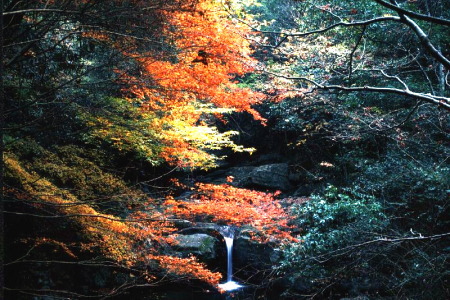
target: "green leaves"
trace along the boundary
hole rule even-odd
[[[314,261],[314,257],[325,256],[349,245],[360,243],[371,239],[387,225],[387,219],[379,202],[372,196],[360,192],[356,189],[340,189],[330,184],[321,195],[313,195],[310,200],[300,204],[296,204],[291,208],[291,212],[296,218],[295,224],[304,232],[299,243],[289,245],[285,251],[285,259],[281,265],[282,268],[292,269],[292,263],[299,268],[304,276],[323,276],[332,270]]]
[[[323,196],[317,195],[313,195],[310,201],[299,205],[295,205],[292,209],[292,213],[297,216],[297,222],[298,226],[306,231],[313,230],[319,232],[325,232],[331,229],[338,229],[342,226],[348,226],[362,221],[370,223],[374,223],[381,220],[379,219],[384,217],[381,206],[373,196],[363,194],[355,190],[345,189],[340,189],[330,185],[325,191]]]

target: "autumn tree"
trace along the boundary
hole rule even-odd
[[[229,147],[236,151],[250,150],[237,146],[229,138],[238,132],[219,133],[215,127],[209,126],[212,116],[234,111],[251,113],[255,119],[263,120],[251,106],[262,101],[262,95],[239,86],[236,78],[254,70],[256,61],[250,57],[249,41],[245,38],[249,33],[247,28],[227,18],[226,12],[217,8],[217,3],[205,1],[199,3],[194,11],[187,12],[183,11],[166,12],[169,23],[165,28],[164,35],[174,40],[175,53],[164,56],[149,54],[137,59],[143,71],[139,77],[134,76],[123,78],[130,87],[130,101],[139,105],[145,115],[150,115],[160,111],[153,124],[164,144],[161,154],[165,160],[186,167],[198,167],[211,165],[216,157],[204,150],[215,150],[225,147]],[[173,33],[173,28],[179,29]]]
[[[107,293],[111,296],[118,294],[136,285],[152,286],[161,282],[161,278],[195,278],[216,286],[222,274],[211,272],[194,258],[182,258],[171,255],[170,245],[174,244],[174,239],[168,235],[176,230],[163,214],[156,212],[151,198],[140,202],[140,211],[136,211],[125,218],[103,213],[88,203],[79,201],[73,193],[60,189],[48,180],[36,178],[36,174],[29,172],[18,162],[16,157],[8,155],[5,162],[9,176],[21,181],[19,184],[6,190],[7,199],[21,200],[35,209],[13,213],[19,216],[24,215],[43,219],[64,218],[64,222],[55,223],[63,227],[77,228],[75,234],[60,233],[44,228],[38,231],[45,236],[30,236],[20,242],[30,245],[25,254],[6,263],[6,268],[13,268],[24,264],[34,266],[41,271],[40,264],[44,264],[55,270],[61,264],[75,267],[79,272],[78,266],[86,267],[95,266],[133,274],[133,277],[122,281],[120,287],[113,287]],[[55,288],[49,286],[47,290],[34,282],[8,282],[8,292],[18,295],[30,293],[40,295],[96,297],[105,293],[97,290],[84,291],[85,295],[77,293],[67,282],[64,288],[54,283]],[[50,250],[58,256],[49,259],[41,252],[42,248]],[[101,254],[98,258],[80,259],[89,252]],[[144,195],[128,190],[135,197],[147,198]],[[39,215],[31,214],[35,210]],[[150,271],[146,266],[152,266]]]
[[[232,22],[217,3],[210,1],[5,1],[2,16],[4,21],[3,36],[5,103],[3,131],[5,144],[5,201],[7,252],[5,266],[9,276],[6,283],[8,295],[18,299],[29,295],[63,297],[115,296],[137,285],[152,287],[162,280],[196,279],[214,287],[222,275],[209,270],[194,258],[176,257],[171,249],[174,240],[168,236],[176,229],[163,213],[158,199],[150,198],[136,186],[129,186],[130,170],[135,170],[140,166],[145,172],[166,162],[181,168],[211,167],[217,158],[212,151],[228,147],[238,151],[251,151],[235,144],[231,138],[236,132],[221,132],[213,126],[216,118],[230,111],[248,112],[257,119],[263,120],[251,106],[261,100],[261,95],[239,85],[237,80],[255,67],[255,61],[251,58],[246,28]],[[79,277],[77,282],[65,276],[55,281],[53,275],[64,273],[64,266],[75,274],[87,274],[95,266],[109,270],[112,289],[102,286],[80,289],[88,280]],[[25,281],[27,270],[31,270],[31,280]],[[38,278],[48,280],[40,285]],[[116,272],[124,276],[112,276]]]

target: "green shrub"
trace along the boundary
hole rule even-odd
[[[296,218],[296,225],[304,231],[302,239],[299,243],[292,244],[285,249],[285,260],[282,267],[291,268],[294,264],[303,275],[312,277],[323,275],[328,272],[319,264],[314,266],[314,259],[320,256],[329,254],[336,250],[374,238],[387,224],[387,219],[383,212],[381,204],[372,196],[360,193],[355,189],[339,189],[333,186],[328,186],[323,195],[313,195],[308,202],[292,206],[292,212]]]

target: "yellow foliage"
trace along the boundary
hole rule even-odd
[[[20,181],[22,192],[17,195],[24,198],[27,193],[29,198],[37,200],[32,202],[37,208],[43,203],[48,207],[53,207],[54,212],[58,215],[66,217],[75,222],[81,230],[79,233],[87,242],[80,243],[80,248],[86,251],[97,249],[107,258],[125,267],[134,267],[140,263],[149,264],[149,260],[158,263],[160,268],[171,274],[199,279],[216,286],[222,275],[207,270],[205,266],[192,258],[180,258],[158,254],[158,247],[150,246],[148,242],[152,244],[169,245],[173,243],[173,239],[166,236],[175,230],[172,224],[166,220],[163,214],[156,212],[151,209],[134,213],[124,220],[112,215],[100,213],[87,204],[81,202],[67,190],[60,189],[51,182],[35,173],[26,170],[12,154],[6,153],[5,158],[5,167],[8,173]],[[59,247],[72,258],[76,258],[75,254],[63,243],[50,238],[38,238],[34,245],[49,244]],[[156,280],[155,276],[149,274],[146,266],[142,271],[148,281]],[[7,193],[15,194],[10,188]]]

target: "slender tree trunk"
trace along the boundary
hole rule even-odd
[[[445,94],[445,87],[446,89],[445,82],[445,78],[444,65],[440,63],[438,63],[437,69],[437,73],[439,88],[439,94],[440,96],[444,96]],[[437,4],[440,12],[442,13],[444,8],[442,4],[442,0],[435,4]],[[440,45],[438,45],[438,49],[442,54],[442,49]]]
[[[445,91],[446,87],[445,83],[446,83],[445,79],[445,75],[444,68],[443,64],[439,63],[438,64],[437,69],[437,73],[439,88],[439,95],[441,96],[445,96]],[[441,51],[440,47],[439,50],[440,51]]]
[[[434,3],[429,0],[426,0],[422,2],[422,8],[428,16],[433,16],[441,17],[441,15],[437,13],[439,12],[443,12],[444,7],[443,9],[442,1],[436,0],[434,0]],[[436,73],[438,84],[438,89],[436,93],[435,94],[439,96],[444,96],[445,94],[445,77],[444,66],[441,62],[437,62],[436,69]],[[442,48],[439,41],[437,43],[437,47],[436,47],[439,52],[442,53]]]

